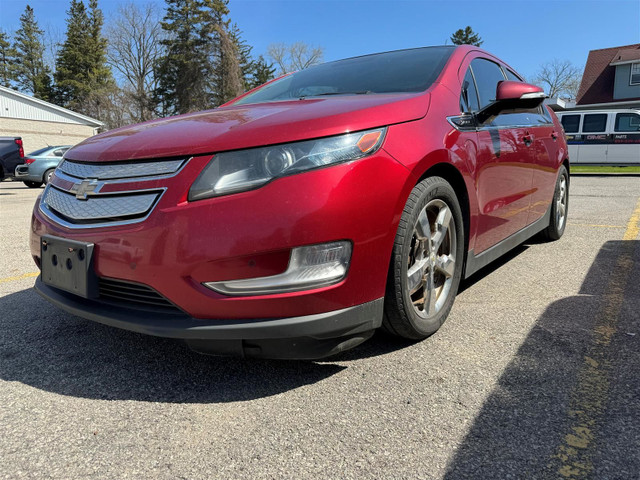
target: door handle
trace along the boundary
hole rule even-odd
[[[526,133],[523,137],[523,141],[526,146],[530,146],[533,142],[533,135]]]
[[[551,137],[554,141],[557,140],[558,136],[558,133],[556,131],[552,131],[551,136]]]

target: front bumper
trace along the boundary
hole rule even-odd
[[[383,298],[347,308],[318,314],[287,318],[241,320],[202,320],[191,317],[185,313],[171,313],[143,311],[83,298],[46,285],[38,277],[34,289],[44,298],[71,314],[104,324],[144,334],[185,340],[190,347],[200,353],[288,359],[317,359],[335,354],[353,347],[365,340],[381,325],[383,312]]]
[[[271,319],[300,317],[338,311],[384,297],[389,261],[399,217],[406,200],[404,189],[409,175],[408,170],[382,150],[368,158],[278,179],[256,190],[193,202],[187,202],[188,189],[212,156],[193,157],[176,176],[154,180],[135,180],[109,185],[109,194],[147,189],[163,189],[163,193],[148,216],[135,223],[121,225],[68,227],[48,218],[36,204],[31,229],[31,252],[38,264],[40,255],[40,237],[45,234],[94,244],[95,272],[98,277],[145,284],[195,319]],[[204,283],[263,277],[280,274],[287,269],[291,250],[297,247],[342,240],[351,241],[353,249],[349,271],[345,279],[334,285],[304,291],[253,296],[228,296],[205,287]],[[49,187],[54,188],[62,179],[55,174]]]

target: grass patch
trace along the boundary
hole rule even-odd
[[[570,169],[572,174],[575,173],[632,173],[630,174],[640,173],[640,165],[626,166],[607,166],[585,165],[571,165]]]

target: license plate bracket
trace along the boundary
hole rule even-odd
[[[93,267],[94,244],[47,235],[43,235],[40,240],[42,281],[46,284],[86,298],[98,298],[98,280]]]

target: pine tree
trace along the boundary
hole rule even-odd
[[[241,70],[244,90],[249,89],[255,69],[255,62],[251,56],[252,46],[248,45],[242,37],[242,33],[237,24],[233,24],[233,25],[228,32],[231,39],[235,46],[238,63]]]
[[[48,100],[52,97],[50,72],[44,61],[44,52],[43,31],[38,27],[33,8],[27,5],[24,12],[20,18],[20,29],[16,31],[14,47],[15,53],[15,78],[19,89],[32,94],[36,97],[44,100]]]
[[[248,86],[251,89],[259,86],[275,78],[276,67],[271,63],[267,62],[261,54],[254,63],[254,68]]]
[[[11,45],[9,35],[1,30],[0,31],[0,85],[7,87],[11,87],[13,81],[15,81],[15,61],[16,51]]]
[[[450,38],[451,42],[455,45],[468,45],[481,46],[483,42],[481,38],[478,34],[474,32],[470,26],[468,26],[464,29],[460,29],[455,32]]]
[[[70,6],[67,12],[67,28],[66,37],[56,60],[56,71],[54,76],[56,85],[56,103],[63,106],[75,108],[81,99],[87,96],[89,92],[88,79],[88,73],[90,69],[90,60],[88,56],[87,47],[90,43],[89,36],[89,18],[84,3],[80,0],[71,0]]]
[[[101,110],[108,107],[109,102],[108,98],[115,86],[111,70],[107,62],[107,41],[102,35],[102,30],[104,19],[102,12],[98,6],[98,0],[89,0],[89,32],[88,57],[90,61],[90,68],[88,78],[90,93],[81,103],[81,111],[101,119]]]
[[[159,61],[156,70],[159,85],[155,93],[156,101],[160,106],[160,115],[182,113],[209,108],[215,104],[218,96],[216,89],[217,84],[214,72],[221,63],[219,55],[221,47],[220,29],[223,25],[223,17],[228,14],[227,0],[166,0],[167,12],[161,25],[168,37],[162,42],[166,49],[166,53]]]
[[[89,10],[82,0],[72,0],[68,12],[66,38],[56,60],[56,100],[60,105],[71,108],[85,114],[100,117],[112,91],[115,86],[110,69],[106,62],[106,53],[107,43],[102,34],[103,16],[96,0],[89,0]]]

